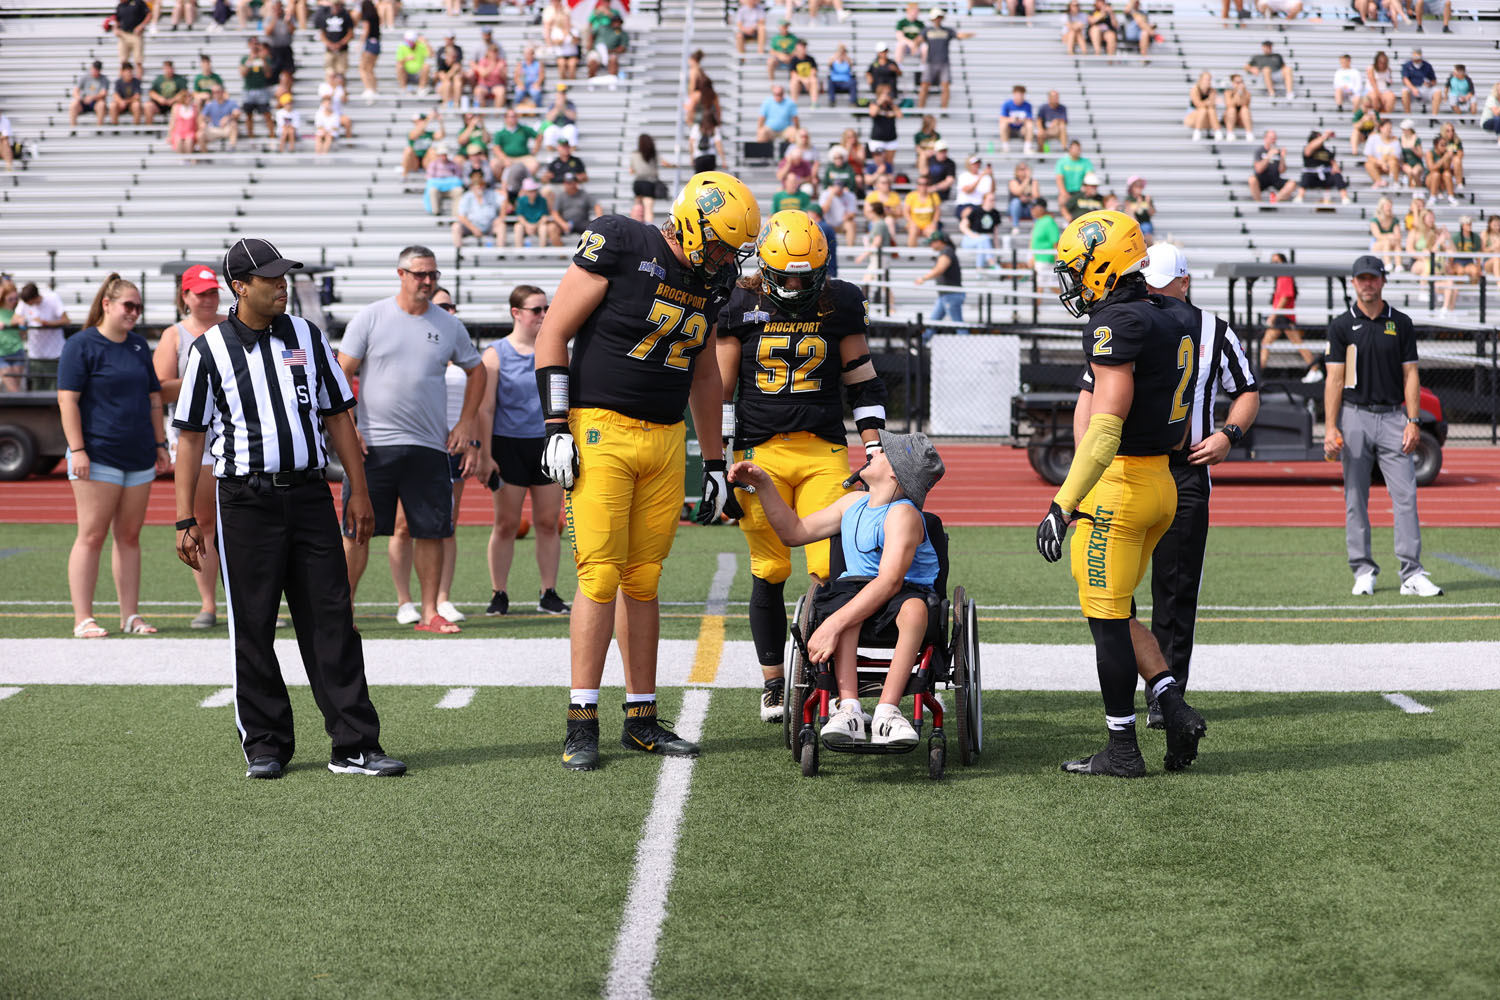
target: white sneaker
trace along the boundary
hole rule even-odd
[[[1195,129],[1192,131],[1191,140],[1193,142],[1201,142],[1203,139],[1203,131],[1200,129]]]
[[[904,718],[894,706],[889,706],[890,710],[882,712],[888,706],[882,705],[877,710],[871,725],[871,743],[877,745],[888,745],[894,747],[914,747],[918,741],[917,733],[909,721]]]
[[[1217,141],[1226,141],[1226,135],[1225,130],[1221,129],[1216,132],[1215,137]]]
[[[821,736],[826,744],[847,744],[867,742],[867,736],[865,719],[856,701],[842,702],[839,708],[822,729]]]
[[[451,622],[461,622],[466,620],[466,615],[462,612],[450,601],[446,601],[437,604],[437,613],[446,619]]]
[[[1351,593],[1356,596],[1372,596],[1374,592],[1377,573],[1367,572],[1356,576],[1353,588]]]
[[[1294,203],[1300,204],[1304,202],[1304,193],[1299,190],[1293,199]]]
[[[1321,382],[1325,377],[1322,369],[1314,367],[1308,371],[1300,381],[1304,384],[1315,384]]]
[[[419,608],[414,602],[407,602],[399,605],[395,617],[398,624],[414,624],[421,621],[421,613]]]
[[[848,20],[852,16],[852,12],[846,9],[837,11],[837,20],[841,23]]]
[[[1441,596],[1444,592],[1432,582],[1425,572],[1419,572],[1401,582],[1400,595],[1427,597]]]
[[[1036,152],[1034,144],[1030,143],[1025,143],[1023,146],[1023,154],[1030,155],[1034,154]]]

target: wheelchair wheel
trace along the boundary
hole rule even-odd
[[[933,780],[940,780],[944,774],[946,759],[945,746],[941,743],[934,741],[929,744],[929,777]]]
[[[805,777],[813,777],[818,773],[819,765],[819,741],[815,735],[806,740],[801,747],[800,756],[801,773]]]
[[[982,748],[982,712],[978,654],[977,617],[975,604],[965,593],[961,586],[954,590],[954,607],[958,619],[953,636],[951,684],[955,692],[955,713],[960,761],[965,767],[974,764]]]
[[[784,691],[784,706],[783,725],[785,746],[791,750],[794,762],[800,761],[800,749],[796,740],[801,727],[804,704],[811,691],[813,681],[811,665],[806,662],[797,643],[790,639],[790,646]],[[809,587],[808,592],[799,598],[794,610],[793,621],[804,641],[808,638],[807,627],[811,620],[813,587]]]

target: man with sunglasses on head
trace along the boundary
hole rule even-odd
[[[388,536],[394,533],[398,498],[413,542],[413,559],[421,593],[421,611],[414,623],[405,604],[398,609],[398,622],[414,624],[417,631],[451,635],[461,629],[437,610],[445,540],[454,534],[454,524],[449,455],[461,455],[460,475],[471,476],[478,466],[480,441],[474,422],[485,386],[485,374],[466,328],[455,315],[433,304],[439,275],[433,250],[413,245],[400,252],[397,271],[401,286],[395,296],[372,303],[354,315],[345,330],[338,362],[348,378],[361,377],[357,417],[375,520],[374,535]],[[445,372],[450,361],[462,368],[468,378],[458,422],[451,426],[447,418]],[[352,595],[368,561],[368,547],[351,536],[346,528],[345,550]]]
[[[566,489],[578,583],[570,624],[572,682],[562,763],[572,771],[598,768],[598,700],[606,653],[616,630],[617,594],[623,594],[618,640],[624,660],[626,695],[623,747],[672,756],[695,756],[700,749],[657,721],[655,690],[659,629],[658,582],[683,506],[686,455],[684,413],[690,406],[705,465],[699,523],[717,522],[729,496],[720,435],[706,431],[719,425],[722,384],[713,357],[696,364],[713,337],[719,312],[739,275],[740,262],[752,252],[761,226],[759,205],[747,187],[734,176],[717,171],[694,174],[674,201],[668,222],[659,229],[616,214],[597,217],[579,236],[572,262],[560,282],[535,343],[535,368],[546,431],[542,462],[548,477]],[[570,364],[567,345],[577,337]]]

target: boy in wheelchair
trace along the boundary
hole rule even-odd
[[[868,493],[850,492],[831,505],[800,518],[780,496],[766,472],[750,462],[737,462],[728,474],[731,482],[755,488],[769,523],[786,546],[799,546],[841,534],[846,571],[816,594],[813,620],[821,622],[807,641],[808,657],[817,664],[833,660],[840,701],[821,734],[827,743],[865,742],[868,719],[870,742],[898,748],[915,746],[919,737],[898,706],[928,630],[928,600],[940,571],[938,556],[927,534],[922,509],[928,492],[944,474],[943,462],[925,433],[897,434],[880,430],[879,445],[857,476],[868,488]],[[860,634],[866,620],[878,631],[896,623],[897,639],[875,715],[865,716],[858,700],[857,655]]]

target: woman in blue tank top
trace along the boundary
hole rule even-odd
[[[840,534],[847,569],[815,595],[815,612],[821,623],[808,640],[808,652],[814,663],[832,660],[841,700],[821,735],[826,742],[870,742],[898,747],[915,746],[917,734],[898,708],[928,626],[927,600],[941,569],[921,511],[928,493],[944,473],[943,463],[926,434],[896,434],[879,431],[883,451],[875,454],[859,475],[870,491],[847,494],[826,508],[801,518],[784,503],[765,471],[749,462],[736,463],[728,479],[755,487],[768,521],[787,546],[803,545]],[[857,652],[860,630],[867,620],[880,630],[894,622],[898,632],[890,668],[867,734],[857,689]]]

